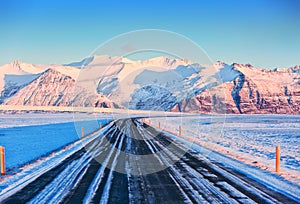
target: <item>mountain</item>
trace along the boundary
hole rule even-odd
[[[78,76],[79,70],[75,69],[72,67],[53,64],[54,65],[38,65],[30,64],[18,61],[15,61],[5,65],[0,66],[0,103],[3,103],[5,99],[13,95],[17,92],[22,88],[26,86],[35,79],[39,77],[41,73],[52,67],[52,69],[58,70],[62,73],[72,77],[72,78],[76,78]]]
[[[75,87],[76,81],[69,76],[67,76],[53,69],[49,69],[41,73],[39,77],[34,80],[26,86],[22,88],[15,94],[9,98],[4,101],[4,105],[18,105],[41,106],[86,106],[90,107],[119,108],[119,106],[115,104],[105,97],[105,96],[88,92],[83,88]],[[76,91],[73,89],[77,88]]]
[[[185,59],[170,58],[163,56],[141,61],[135,61],[122,57],[100,56],[92,56],[81,61],[62,65],[34,65],[16,61],[0,67],[0,88],[1,94],[0,103],[10,105],[60,106],[80,106],[114,108],[124,108],[142,110],[153,110],[201,113],[217,113],[256,114],[261,113],[300,114],[300,71],[299,66],[288,68],[279,68],[272,70],[260,69],[248,64],[239,64],[235,63],[230,65],[219,61],[213,64],[207,65],[192,62]]]
[[[172,111],[192,112],[203,113],[211,112],[226,113],[264,114],[272,113],[275,114],[300,114],[300,89],[299,82],[300,78],[299,71],[299,65],[292,68],[277,70],[279,69],[272,70],[258,69],[250,65],[234,64],[230,66],[234,70],[238,72],[234,79],[220,84],[212,88],[204,90],[202,93],[194,97],[181,101],[173,107]]]

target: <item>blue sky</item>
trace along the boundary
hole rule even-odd
[[[129,1],[113,0],[105,1],[87,0],[83,1],[73,0],[49,0],[37,1],[29,0],[25,1],[5,0],[0,2],[0,64],[4,64],[14,60],[19,60],[37,64],[66,63],[80,60],[88,55],[100,44],[119,34],[140,29],[163,29],[179,33],[189,38],[201,46],[214,61],[220,60],[229,63],[235,62],[242,63],[250,63],[256,66],[269,68],[278,67],[289,67],[300,63],[300,3],[296,0],[207,0],[182,1],[174,0]]]

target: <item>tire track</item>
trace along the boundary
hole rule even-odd
[[[219,192],[225,192],[230,197],[241,203],[247,202],[264,203],[277,203],[281,202],[286,203],[298,203],[279,193],[275,192],[245,176],[233,171],[232,169],[227,169],[222,166],[219,167],[220,164],[214,164],[206,160],[200,156],[196,153],[189,150],[182,156],[178,153],[182,152],[186,148],[182,148],[183,144],[174,141],[169,138],[162,133],[158,132],[156,129],[144,124],[144,126],[146,129],[145,133],[158,135],[155,138],[155,144],[160,147],[160,149],[170,148],[169,154],[176,154],[182,157],[175,164],[175,166],[185,164],[187,167],[186,173],[188,174],[193,171],[196,176],[198,174],[202,182],[209,181],[213,185],[219,188]],[[218,194],[217,190],[214,192]],[[171,144],[175,144],[177,145],[169,145]]]
[[[83,148],[75,152],[64,160],[34,180],[1,203],[104,203],[276,203],[281,202],[292,203],[296,202],[276,193],[251,179],[219,164],[210,162],[192,150],[182,143],[173,140],[162,132],[135,119],[122,119],[114,122],[105,133],[92,140]],[[151,159],[145,161],[142,156],[152,155]],[[145,173],[145,170],[154,170],[150,173]]]

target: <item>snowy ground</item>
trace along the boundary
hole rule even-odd
[[[75,115],[70,113],[46,114],[29,113],[27,114],[0,114],[0,145],[5,147],[6,166],[8,170],[19,171],[15,168],[50,153],[60,148],[77,140],[81,137],[81,128],[84,128],[85,135],[90,133],[99,128],[100,122],[104,126],[107,122],[111,120],[111,116],[107,115],[93,115],[76,113]]]
[[[251,165],[274,172],[275,154],[275,146],[281,145],[281,176],[293,182],[300,184],[300,116],[284,115],[220,115],[216,116],[202,115],[191,117],[167,117],[151,118],[151,122],[153,126],[157,126],[159,121],[161,127],[169,131],[178,133],[180,124],[182,127],[182,134],[196,140],[201,145],[225,155]],[[6,165],[10,172],[19,171],[17,167],[34,160],[79,139],[81,135],[81,128],[84,127],[86,135],[98,128],[101,120],[103,126],[109,119],[121,116],[107,115],[99,115],[75,113],[39,114],[33,113],[31,114],[0,115],[0,145],[5,147],[6,155]],[[212,152],[205,150],[206,154],[210,154]]]
[[[292,115],[239,115],[209,116],[188,117],[173,117],[155,118],[151,119],[152,125],[157,126],[160,121],[161,127],[172,132],[179,133],[179,125],[182,125],[182,132],[183,136],[188,136],[198,141],[198,143],[211,149],[251,165],[260,167],[269,171],[274,172],[275,164],[275,149],[277,145],[281,145],[281,175],[287,179],[300,184],[300,116]]]
[[[75,113],[34,113],[12,114],[8,114],[0,113],[0,128],[14,127],[19,126],[30,126],[37,125],[50,124],[54,124],[68,122],[79,121],[90,120],[94,120],[104,118],[111,118],[112,116],[108,114],[97,114]]]
[[[167,133],[162,135],[154,129],[139,122],[125,119],[115,123],[111,123],[101,130],[82,139],[46,158],[25,167],[23,171],[17,174],[4,177],[0,185],[0,201],[11,203],[21,202],[32,203],[70,203],[83,201],[85,203],[118,203],[122,202],[129,203],[141,202],[170,203],[174,202],[191,203],[287,203],[293,200],[296,204],[300,201],[299,194],[300,190],[299,186],[289,182],[276,175],[237,161],[197,144],[190,149],[190,142],[182,137]],[[146,159],[138,159],[137,155],[147,155],[153,155],[157,162],[150,162]],[[119,151],[115,151],[116,148],[120,149],[124,147],[129,153],[128,157],[122,157]],[[157,171],[160,165],[169,167],[162,171]],[[149,169],[155,170],[154,174],[145,174]],[[91,158],[95,157],[104,159],[97,162]],[[83,145],[89,148],[88,152],[82,150]],[[127,175],[118,172],[128,171]],[[182,158],[182,152],[187,153]],[[243,172],[242,176],[236,172]],[[173,161],[179,161],[172,165]],[[202,156],[208,154],[206,158]],[[111,162],[111,167],[107,165]],[[110,167],[106,169],[102,167]]]

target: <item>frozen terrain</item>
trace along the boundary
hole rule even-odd
[[[201,115],[203,116],[171,118],[155,118],[151,119],[151,123],[157,127],[159,121],[162,128],[169,131],[178,133],[179,129],[179,125],[182,125],[182,132],[183,136],[188,136],[202,145],[216,151],[251,165],[260,167],[269,171],[274,172],[275,166],[275,149],[277,145],[281,145],[281,175],[286,178],[300,184],[300,116],[296,115],[217,115]]]
[[[285,180],[276,175],[231,159],[214,151],[207,155],[209,150],[197,144],[191,147],[191,142],[185,139],[152,127],[134,118],[116,120],[105,127],[46,158],[26,167],[22,172],[4,178],[0,184],[0,203],[7,203],[142,203],[252,203],[296,203],[300,201],[299,194],[300,190],[299,186]]]
[[[0,112],[0,128],[14,127],[21,126],[30,126],[37,125],[52,124],[69,122],[78,121],[91,120],[95,120],[103,118],[111,118],[111,115],[96,114],[78,113],[35,113],[13,114],[1,114]]]
[[[98,129],[101,122],[103,126],[111,120],[109,116],[99,115],[98,116],[85,114],[76,113],[76,117],[72,114],[41,114],[31,113],[33,114],[0,115],[0,146],[5,146],[6,158],[6,167],[10,169],[14,167],[20,166],[35,159],[37,159],[79,139],[81,136],[81,129],[83,126],[86,135]]]

